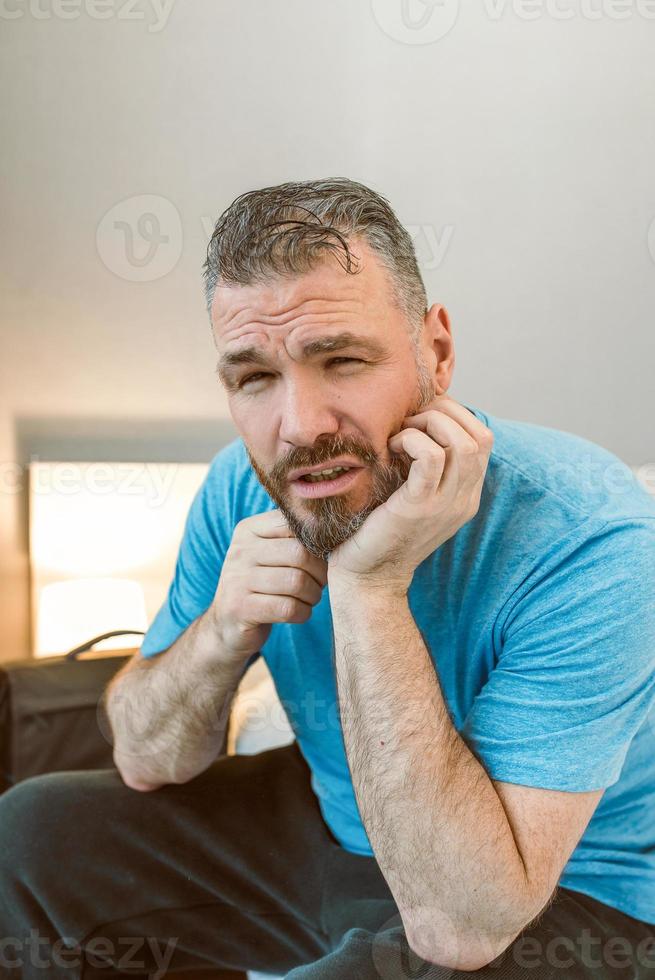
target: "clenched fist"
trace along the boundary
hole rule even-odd
[[[225,558],[214,600],[215,616],[224,652],[238,660],[246,659],[261,648],[267,639],[273,623],[304,623],[310,618],[313,606],[320,601],[323,589],[327,583],[327,563],[311,554],[292,533],[281,510],[274,510],[245,518],[237,524]]]

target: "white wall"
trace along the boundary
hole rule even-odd
[[[27,655],[29,638],[24,465],[30,457],[207,460],[231,431],[224,398],[213,377],[214,351],[203,305],[200,272],[210,223],[238,192],[283,180],[347,174],[387,194],[404,221],[414,227],[430,297],[449,306],[458,357],[452,396],[498,414],[574,431],[606,446],[634,465],[655,461],[652,433],[655,277],[654,3],[560,0],[539,6],[494,0],[426,7],[418,0],[330,0],[141,0],[97,6],[92,0],[5,0],[0,10],[3,154],[2,347],[0,371],[0,659]],[[150,212],[165,240],[143,266],[149,247],[136,226]],[[132,265],[125,249],[127,227],[136,233]],[[403,8],[416,20],[413,27],[402,24]]]

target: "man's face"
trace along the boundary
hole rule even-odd
[[[352,246],[361,263],[357,275],[349,275],[331,258],[302,276],[243,286],[218,286],[212,308],[212,326],[219,356],[218,373],[227,393],[230,411],[261,484],[285,516],[293,533],[311,553],[324,558],[358,529],[370,513],[406,481],[411,460],[405,453],[391,454],[386,441],[401,428],[402,419],[423,409],[435,396],[433,373],[412,343],[406,317],[394,300],[387,271],[367,245],[358,239]],[[296,478],[295,470],[336,467],[341,462],[349,471],[318,482]]]

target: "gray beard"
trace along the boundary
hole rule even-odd
[[[405,452],[395,454],[390,464],[381,462],[371,446],[359,444],[354,440],[336,436],[311,449],[300,447],[293,455],[293,463],[276,464],[268,474],[261,469],[246,446],[251,464],[262,485],[287,520],[290,530],[312,555],[328,561],[330,553],[355,534],[372,511],[385,502],[407,479],[413,459]],[[302,506],[310,513],[311,517],[302,517],[290,508],[288,501],[289,492],[286,474],[292,469],[317,465],[327,460],[346,454],[355,456],[371,469],[373,480],[370,500],[363,509],[354,512],[347,506],[347,494],[339,494],[323,498],[302,498]],[[417,369],[417,392],[413,407],[405,414],[414,415],[423,410],[435,396],[434,384],[418,346],[414,344]],[[323,458],[317,458],[324,446]]]
[[[370,500],[365,507],[353,512],[348,506],[344,495],[335,495],[323,498],[303,498],[302,505],[308,507],[313,516],[308,518],[299,517],[281,497],[275,501],[284,515],[292,532],[311,554],[327,561],[331,552],[355,534],[372,512],[389,498],[406,480],[411,462],[399,461],[390,466],[378,462],[373,469],[373,487]]]

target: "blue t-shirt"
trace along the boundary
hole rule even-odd
[[[619,458],[591,441],[551,428],[500,418],[469,407],[493,432],[495,438],[477,514],[417,568],[408,594],[410,609],[430,652],[454,726],[493,780],[572,792],[606,788],[596,811],[560,876],[560,883],[645,922],[655,925],[655,502]],[[274,625],[262,651],[301,751],[311,770],[311,783],[327,825],[344,848],[359,855],[373,855],[353,791],[338,715],[329,591],[327,586],[308,623]],[[240,437],[216,454],[190,508],[170,590],[142,644],[144,657],[163,652],[211,604],[234,527],[243,518],[276,508],[252,469]]]

